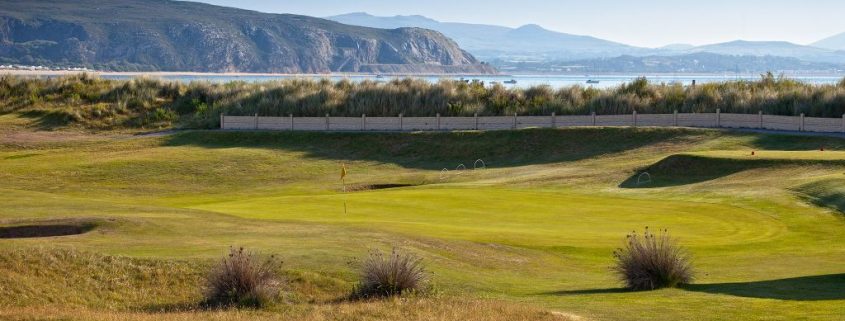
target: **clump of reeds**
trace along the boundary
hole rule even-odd
[[[626,287],[635,290],[651,290],[668,287],[675,287],[682,284],[689,284],[693,278],[693,273],[689,255],[678,245],[676,240],[669,236],[668,231],[663,230],[658,235],[651,233],[647,227],[642,235],[634,232],[628,235],[623,247],[615,251],[616,264],[613,269]]]
[[[409,293],[419,293],[425,291],[429,281],[429,276],[420,258],[412,254],[399,252],[395,248],[391,253],[385,254],[377,250],[373,250],[364,261],[361,270],[361,279],[353,291],[353,298],[387,297]]]
[[[208,275],[206,281],[206,304],[216,306],[261,307],[269,304],[278,299],[282,282],[277,274],[282,262],[273,256],[263,258],[242,248],[232,248],[229,253],[214,266]]]

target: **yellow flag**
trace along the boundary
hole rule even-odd
[[[341,168],[341,172],[340,179],[343,180],[344,180],[347,175],[347,169],[345,164],[342,164]]]

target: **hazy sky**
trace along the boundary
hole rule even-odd
[[[740,39],[749,40],[782,40],[803,44],[808,44],[832,35],[845,32],[845,0],[592,0],[429,0],[415,1],[393,0],[201,0],[203,2],[273,13],[293,13],[321,17],[352,12],[365,12],[382,16],[419,14],[443,21],[494,24],[514,27],[531,23],[539,24],[549,29],[569,33],[589,35],[639,46],[655,47],[673,43],[706,44]]]

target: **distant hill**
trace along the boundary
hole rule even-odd
[[[833,50],[845,50],[845,33],[841,33],[824,39],[819,41],[812,44],[811,45],[815,47],[823,48]]]
[[[699,53],[710,53],[724,56],[719,60],[728,65],[747,64],[750,57],[761,57],[760,62],[774,63],[768,69],[776,70],[780,67],[812,68],[827,67],[831,64],[845,64],[845,52],[784,42],[746,41],[736,41],[700,46],[685,44],[673,44],[658,48],[642,48],[586,36],[574,35],[547,30],[537,25],[528,25],[517,28],[510,28],[501,26],[460,23],[442,22],[422,16],[407,16],[379,17],[363,13],[353,13],[326,18],[347,24],[380,28],[421,27],[439,31],[455,40],[462,47],[473,54],[507,71],[534,71],[534,67],[526,70],[519,66],[535,66],[546,65],[548,70],[559,69],[551,65],[559,65],[563,61],[600,60],[625,56],[631,57],[672,56],[674,61],[680,62]],[[755,68],[759,68],[761,64],[751,64]],[[832,44],[831,49],[840,49]],[[774,57],[791,58],[793,59],[778,59]]]
[[[702,52],[741,56],[770,56],[791,57],[807,61],[845,64],[845,52],[800,45],[781,41],[743,41],[739,40],[730,42],[701,46],[687,50],[690,52]]]
[[[162,0],[0,0],[0,63],[36,65],[84,66],[110,70],[145,70],[231,72],[319,73],[334,72],[411,73],[491,73],[496,71],[461,49],[455,42],[438,32],[417,28],[405,28],[388,30],[346,25],[323,19],[287,14],[270,14],[189,2]]]
[[[684,51],[693,49],[696,46],[689,44],[671,44],[669,45],[663,46],[655,49],[661,50],[674,51]]]
[[[761,73],[769,71],[779,72],[792,71],[842,72],[845,68],[841,65],[831,63],[809,62],[800,60],[796,58],[769,56],[733,56],[702,52],[671,56],[663,56],[657,55],[641,57],[627,56],[566,62],[570,69],[586,73],[621,72],[687,73]]]
[[[528,60],[544,59],[575,59],[618,56],[624,54],[648,53],[650,49],[640,48],[587,36],[575,35],[551,31],[536,25],[527,25],[517,28],[512,28],[494,25],[442,22],[418,15],[411,16],[378,17],[365,13],[350,13],[326,18],[339,22],[352,25],[380,28],[419,27],[438,31],[453,39],[463,48],[485,60],[491,59],[524,58]]]

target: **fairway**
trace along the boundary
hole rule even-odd
[[[441,133],[296,133],[189,131],[156,137],[80,136],[64,140],[26,140],[23,134],[5,135],[0,144],[0,226],[55,222],[93,222],[97,228],[85,234],[44,238],[0,239],[0,308],[12,311],[0,316],[13,319],[14,314],[49,315],[52,308],[70,319],[121,319],[191,318],[177,309],[160,309],[198,300],[197,275],[232,245],[280,255],[292,284],[287,305],[276,309],[293,318],[312,319],[348,293],[357,276],[356,260],[372,249],[400,248],[420,255],[432,272],[438,299],[415,304],[435,312],[447,302],[479,301],[482,306],[514,303],[515,319],[534,319],[525,307],[547,318],[600,320],[841,320],[845,314],[845,216],[840,211],[845,194],[845,141],[838,138],[795,136],[684,129],[575,128],[571,129]],[[628,292],[612,274],[613,250],[623,245],[626,234],[646,227],[667,230],[692,254],[695,272],[694,284],[648,292]],[[150,264],[152,273],[124,280],[132,286],[101,288],[82,272],[71,277],[75,286],[49,280],[54,270],[25,271],[19,262],[81,262],[64,269],[83,271],[94,264],[84,260],[106,260],[134,272],[133,264]],[[345,302],[349,315],[334,315],[322,319],[373,318],[367,307]],[[347,187],[386,185],[385,189],[352,188],[345,193],[339,178],[341,164],[348,166]],[[631,184],[644,171],[654,177],[651,184]],[[54,300],[25,300],[49,291]],[[471,170],[476,159],[485,160],[486,170]],[[186,277],[167,276],[167,271],[186,271]],[[133,287],[157,294],[149,297],[132,291]],[[460,163],[471,167],[466,171],[453,171]],[[87,292],[112,300],[92,299]]]

